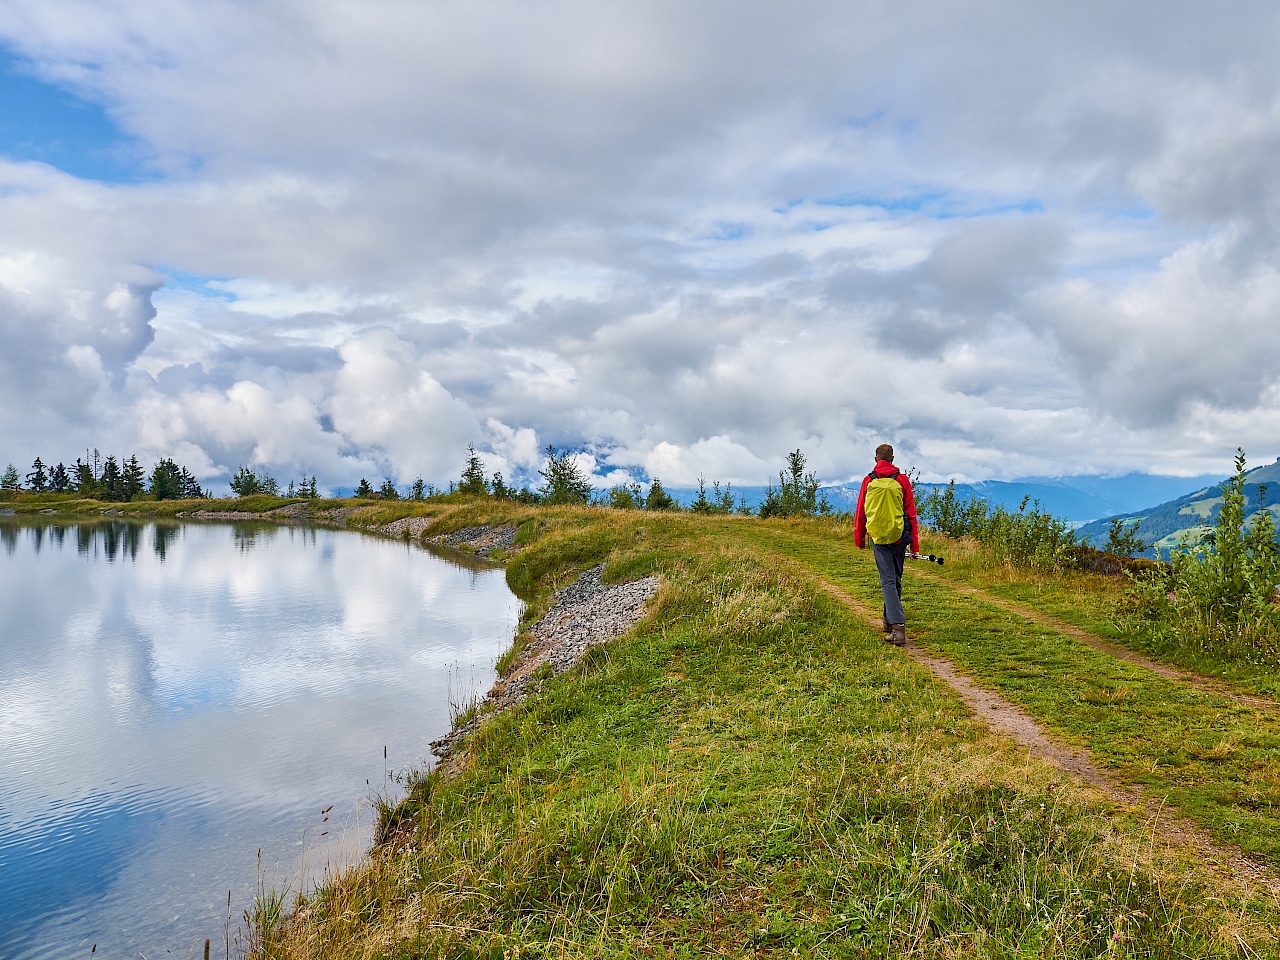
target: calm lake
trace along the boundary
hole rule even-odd
[[[205,937],[219,958],[251,903],[261,872],[268,886],[294,889],[359,856],[369,842],[374,794],[396,792],[395,773],[430,765],[429,742],[448,730],[452,707],[489,688],[496,658],[510,643],[521,608],[499,570],[467,569],[411,546],[348,532],[250,525],[96,522],[77,525],[0,519],[0,959],[13,960],[103,957],[202,957]]]

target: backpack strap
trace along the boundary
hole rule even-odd
[[[895,468],[893,474],[885,475],[876,474],[874,470],[867,475],[867,479],[871,480],[880,479],[895,479],[900,476],[901,471]]]

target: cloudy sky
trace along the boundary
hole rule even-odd
[[[241,463],[287,477],[315,473],[328,489],[370,479],[449,481],[473,442],[493,469],[527,477],[547,443],[582,451],[602,484],[630,475],[763,483],[798,446],[824,481],[861,476],[881,439],[930,479],[1089,473],[1225,473],[1237,445],[1259,464],[1280,452],[1280,7],[1269,3],[790,2],[546,0],[0,0],[0,461],[72,460],[89,445],[149,461],[173,455],[217,490]]]

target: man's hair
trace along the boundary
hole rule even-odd
[[[892,462],[894,454],[893,447],[887,443],[882,443],[876,448],[875,455],[877,461],[888,461]]]

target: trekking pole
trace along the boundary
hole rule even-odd
[[[946,562],[943,557],[930,554],[923,554],[907,552],[906,557],[910,559],[927,561],[942,565]]]

